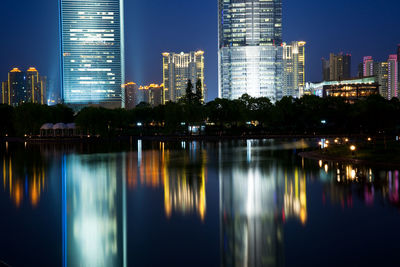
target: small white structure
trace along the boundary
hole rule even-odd
[[[40,136],[43,137],[72,137],[77,136],[79,135],[75,123],[67,123],[69,124],[60,123],[54,124],[50,123],[45,123],[40,129]]]

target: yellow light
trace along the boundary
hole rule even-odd
[[[372,141],[372,137],[371,139],[370,137],[366,140],[371,141]]]
[[[356,150],[356,146],[352,145],[351,144],[350,149],[351,151],[355,151]]]

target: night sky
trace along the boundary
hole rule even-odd
[[[306,0],[283,0],[283,12],[284,20],[283,29],[284,41],[303,40],[307,42],[306,58],[307,70],[306,77],[307,81],[317,81],[321,79],[321,57],[328,57],[330,52],[344,52],[353,54],[352,63],[354,76],[358,65],[364,55],[371,55],[378,60],[386,60],[387,55],[395,53],[397,44],[400,43],[400,0],[342,0],[328,1]],[[126,73],[126,79],[141,84],[162,83],[161,53],[166,51],[185,52],[201,49],[206,52],[206,82],[209,92],[209,100],[217,97],[217,0],[125,0]],[[1,0],[2,15],[0,17],[1,27],[0,80],[6,80],[8,71],[13,67],[24,69],[30,66],[36,66],[42,75],[47,75],[52,80],[55,91],[59,89],[59,61],[58,0]]]

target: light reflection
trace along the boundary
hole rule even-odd
[[[44,165],[38,161],[28,162],[13,161],[11,155],[4,155],[2,163],[3,190],[8,192],[14,204],[18,208],[24,203],[24,199],[28,199],[32,207],[38,206],[42,194],[46,189],[46,173]]]
[[[207,172],[206,168],[207,158],[206,152],[202,149],[198,149],[198,142],[190,142],[188,145],[188,150],[181,150],[177,151],[165,149],[165,144],[161,143],[158,150],[141,150],[141,161],[136,161],[136,157],[140,157],[135,153],[128,153],[126,156],[126,176],[128,188],[132,190],[142,186],[152,188],[163,188],[164,192],[164,208],[166,218],[171,218],[174,212],[184,215],[189,215],[195,212],[199,217],[201,221],[205,220],[207,206],[206,201],[206,194]],[[175,159],[176,156],[183,157],[177,163]],[[186,143],[181,141],[181,147]],[[192,166],[194,162],[197,166]]]
[[[126,258],[123,254],[126,249],[124,228],[126,217],[124,217],[123,204],[124,179],[122,170],[124,157],[114,155],[106,154],[104,155],[74,155],[66,156],[65,165],[63,169],[66,181],[63,185],[66,198],[63,202],[63,212],[68,214],[63,214],[63,233],[65,233],[64,240],[64,266],[126,266]]]

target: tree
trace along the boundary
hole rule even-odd
[[[197,79],[196,86],[195,101],[200,104],[203,104],[203,96],[202,83],[200,79]]]
[[[185,99],[184,99],[187,104],[192,104],[194,97],[193,89],[193,85],[190,79],[189,79],[187,84],[186,91]]]

